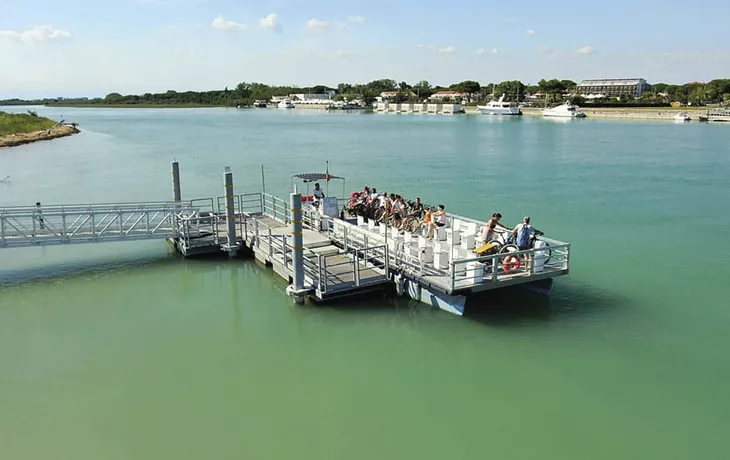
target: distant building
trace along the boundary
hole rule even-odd
[[[594,95],[599,94],[607,97],[626,96],[630,96],[638,99],[645,92],[650,90],[651,86],[642,78],[634,78],[632,79],[595,79],[583,80],[577,86],[577,93],[583,95]]]
[[[380,94],[376,99],[377,102],[384,102],[393,100],[398,95],[399,91],[384,91],[380,93]],[[402,93],[408,97],[416,97],[416,94],[411,91],[407,95],[404,93]]]
[[[335,91],[331,90],[328,90],[321,94],[299,93],[294,94],[290,94],[289,97],[292,101],[299,102],[303,102],[318,103],[327,102],[331,101],[334,95],[335,95]]]
[[[443,91],[438,91],[431,95],[428,99],[431,100],[442,100],[446,98],[454,99],[458,98],[467,99],[467,94],[463,92],[450,90],[445,90]]]

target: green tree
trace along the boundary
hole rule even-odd
[[[253,92],[251,84],[246,82],[240,82],[236,87],[236,93],[237,97],[244,100],[250,98]]]
[[[353,92],[353,87],[351,84],[345,83],[340,83],[337,88],[337,92],[340,94],[349,94]]]
[[[522,100],[524,93],[525,85],[521,82],[517,80],[511,81],[503,81],[496,85],[494,93],[496,97],[500,97],[503,93],[507,100],[511,100],[518,101]]]
[[[666,90],[669,85],[665,83],[657,83],[652,85],[652,90],[656,93],[665,92]]]
[[[368,106],[372,105],[375,101],[376,97],[375,93],[371,90],[365,90],[361,95],[361,99],[364,105]]]
[[[566,88],[564,89],[569,89],[573,88],[577,86],[577,83],[571,80],[560,80],[560,83]]]
[[[431,96],[434,92],[429,82],[425,80],[421,80],[413,87],[413,91],[416,93],[416,97],[421,100],[425,99]]]
[[[454,85],[455,89],[466,94],[467,103],[471,102],[473,97],[479,93],[481,89],[481,85],[475,81],[467,80],[458,83]]]

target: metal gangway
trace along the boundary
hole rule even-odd
[[[180,238],[183,244],[194,246],[198,240],[218,238],[217,225],[218,218],[213,212],[212,199],[183,202],[165,202],[111,203],[43,206],[20,206],[0,208],[0,248],[10,248],[137,240]]]

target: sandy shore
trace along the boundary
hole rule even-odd
[[[21,145],[39,141],[48,140],[72,135],[81,132],[77,127],[70,125],[58,125],[50,129],[31,132],[27,133],[13,134],[2,136],[0,136],[0,148],[5,147],[9,147]]]

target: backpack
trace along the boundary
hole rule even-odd
[[[523,248],[528,247],[531,234],[532,234],[532,226],[528,224],[523,224],[518,233],[517,238],[517,243],[518,247]]]

